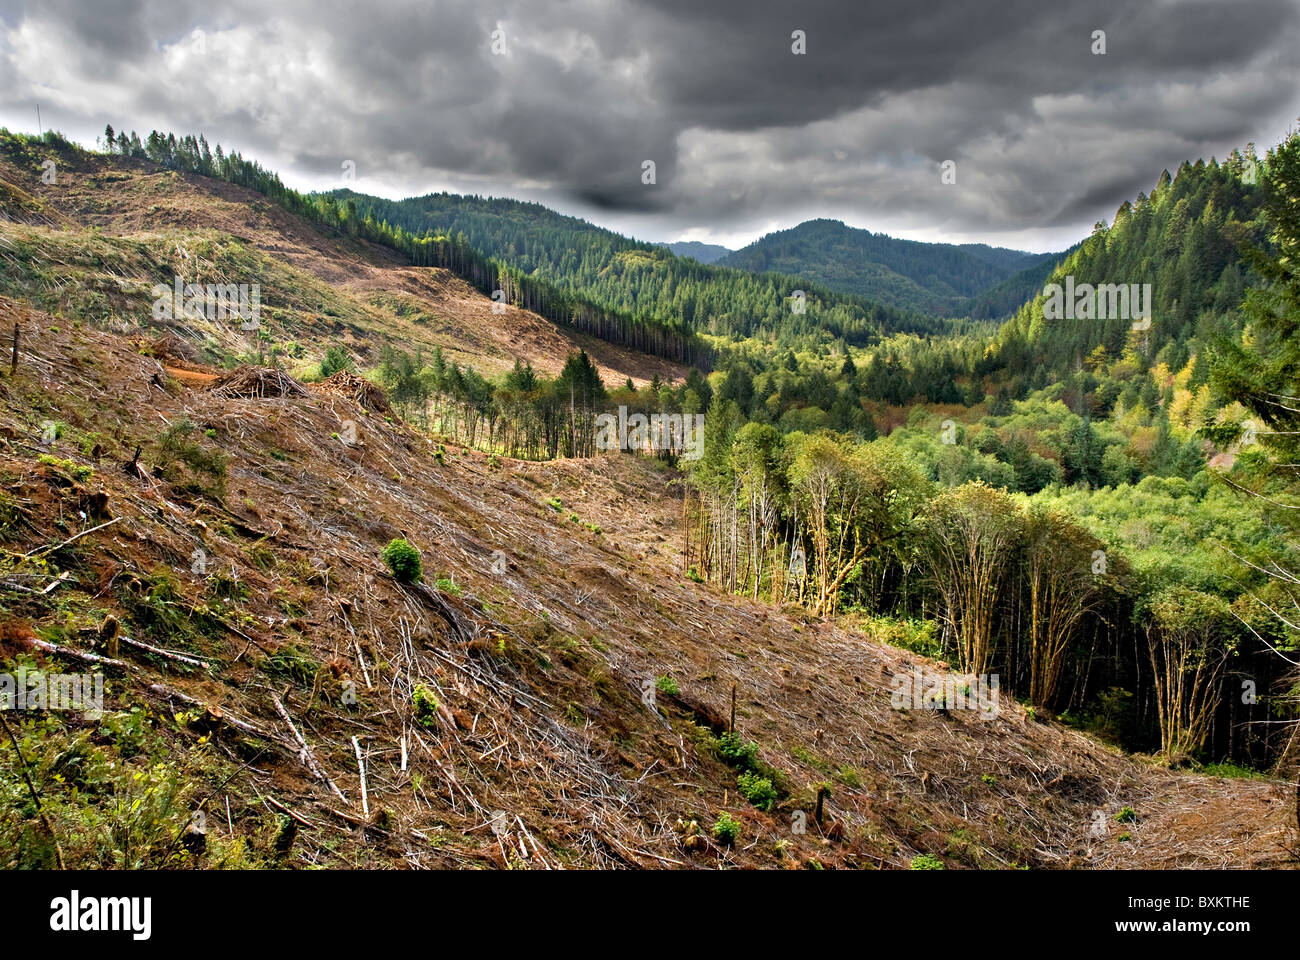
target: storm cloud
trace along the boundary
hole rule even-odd
[[[90,143],[106,122],[128,129],[197,132],[259,159],[303,189],[341,187],[344,162],[355,163],[354,188],[396,197],[442,189],[534,199],[640,237],[740,242],[817,215],[920,239],[977,240],[1036,249],[1061,248],[1184,159],[1224,155],[1247,141],[1276,142],[1300,112],[1300,6],[1292,0],[1108,0],[1064,6],[1032,0],[826,3],[770,3],[751,0],[444,0],[382,3],[153,0],[0,0],[0,122],[14,129],[34,129],[37,103],[45,124]],[[956,183],[941,182],[943,162],[955,163]],[[645,161],[655,162],[655,184],[642,182]],[[805,38],[806,54],[791,52],[795,30]],[[1095,54],[1097,30],[1105,31],[1105,54]]]

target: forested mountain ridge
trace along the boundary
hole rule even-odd
[[[1262,208],[1264,193],[1258,181],[1263,167],[1250,145],[1244,153],[1234,150],[1224,162],[1198,160],[1181,164],[1174,176],[1164,170],[1149,195],[1144,192],[1119,207],[1111,225],[1103,223],[1053,270],[1045,282],[1063,284],[1068,276],[1077,284],[1151,284],[1151,323],[1141,339],[1153,360],[1176,370],[1202,345],[1231,327],[1251,275],[1243,250],[1267,240]],[[997,351],[1007,351],[1017,368],[1062,373],[1095,357],[1117,358],[1132,344],[1132,322],[1120,317],[1054,322],[1044,318],[1044,293],[1040,290],[1003,328],[997,339]]]
[[[355,204],[358,216],[418,234],[430,232],[457,238],[518,270],[523,276],[536,277],[608,309],[682,325],[686,329],[726,339],[752,338],[764,342],[789,343],[801,340],[825,343],[838,338],[864,346],[896,331],[928,335],[945,332],[950,328],[935,316],[890,307],[852,293],[838,293],[807,278],[731,269],[676,256],[661,245],[636,241],[531,203],[439,193],[396,202],[337,190],[327,196]]]
[[[713,263],[733,252],[728,248],[720,245],[703,243],[698,241],[681,241],[660,244],[678,256],[689,257],[705,264]]]
[[[788,229],[772,233],[717,261],[723,265],[760,272],[768,270],[808,278],[833,289],[855,294],[900,308],[941,316],[989,316],[988,308],[1005,300],[984,301],[980,312],[972,311],[973,301],[1017,273],[1056,258],[1058,254],[1035,254],[978,244],[955,245],[904,240],[848,226],[838,220],[810,220]]]
[[[983,291],[968,301],[964,308],[965,314],[975,320],[986,320],[1011,317],[1024,304],[1038,296],[1059,262],[1070,255],[1080,244],[1075,244],[1063,252],[1043,257],[1039,262],[1019,270],[997,284]]]
[[[261,286],[261,325],[255,336],[205,321],[178,322],[172,332],[186,339],[197,358],[224,366],[259,359],[300,371],[320,364],[331,347],[364,368],[377,363],[387,344],[430,357],[440,349],[451,363],[470,364],[489,375],[508,373],[518,359],[546,375],[558,374],[568,354],[585,349],[611,384],[683,377],[685,368],[549,322],[536,313],[494,301],[450,268],[413,267],[401,252],[358,235],[361,231],[301,216],[267,196],[268,189],[231,182],[255,177],[240,159],[228,160],[227,178],[184,172],[130,153],[97,154],[81,150],[54,134],[42,143],[0,132],[0,212],[8,222],[32,225],[30,230],[11,230],[0,292],[27,297],[43,310],[88,315],[112,329],[137,324],[152,313],[153,285],[179,275],[187,282],[253,276]],[[56,164],[56,183],[29,192],[20,187],[45,160]]]

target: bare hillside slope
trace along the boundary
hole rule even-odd
[[[439,444],[357,403],[348,383],[301,384],[268,369],[171,376],[147,344],[1,300],[0,331],[19,323],[24,348],[15,377],[0,379],[0,598],[5,662],[62,671],[103,670],[108,678],[103,718],[70,713],[14,718],[64,857],[77,865],[487,866],[566,867],[905,867],[924,853],[952,868],[1247,866],[1280,862],[1287,802],[1280,787],[1264,781],[1218,780],[1157,770],[1000,700],[997,717],[891,707],[892,677],[927,662],[849,631],[705,588],[680,575],[677,480],[665,467],[627,456],[537,464],[492,459]],[[52,863],[52,848],[5,751],[0,846],[6,863]],[[379,552],[399,536],[422,551],[423,583],[401,584],[388,574]],[[711,831],[724,814],[737,824],[733,843]],[[734,689],[737,739],[720,737],[730,723]]]

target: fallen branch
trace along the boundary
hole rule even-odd
[[[209,714],[220,722],[244,733],[272,743],[281,744],[281,739],[273,734],[226,712],[219,707],[212,707],[194,698],[160,684],[154,684],[147,687],[147,692],[160,699],[179,702],[184,705]]]
[[[23,559],[28,559],[61,549],[69,545],[82,537],[112,525],[123,518],[117,517],[77,534],[59,544],[37,549],[25,554]]]
[[[85,663],[107,668],[119,669],[127,672],[138,673],[139,669],[133,665],[126,662],[92,653],[54,644],[37,638],[31,638],[28,642],[35,648],[51,654],[62,656]]]
[[[270,795],[262,798],[287,815],[302,825],[316,829],[319,829],[319,825],[302,816]]]
[[[118,636],[120,642],[145,651],[152,654],[202,669],[209,669],[209,663],[181,654],[172,652],[123,636]]]
[[[273,695],[272,702],[280,716],[286,723],[301,749],[299,757],[317,779],[325,781],[344,804],[348,804],[346,797],[320,766],[313,752],[292,721],[284,706],[278,697]]]

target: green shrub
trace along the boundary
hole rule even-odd
[[[219,493],[223,490],[227,469],[227,461],[225,455],[219,451],[205,449],[191,438],[199,428],[189,419],[180,419],[166,428],[160,436],[160,465],[166,478],[173,483],[182,479],[176,474],[175,467],[176,463],[183,463],[196,475],[205,475],[212,478],[213,482],[210,486],[192,482],[187,486],[204,493]]]
[[[773,804],[779,797],[770,779],[748,771],[743,771],[737,776],[737,787],[741,794],[758,809],[769,812]]]
[[[339,371],[352,369],[354,365],[351,358],[343,348],[338,346],[330,346],[326,351],[320,367],[320,374],[322,378],[328,377]]]
[[[751,741],[746,741],[733,731],[727,731],[715,740],[715,748],[722,759],[731,766],[746,770],[756,769],[757,765],[758,745]]]
[[[839,770],[836,775],[840,782],[849,787],[854,788],[860,788],[863,783],[860,773],[854,766],[844,765]]]
[[[417,684],[413,692],[413,704],[416,722],[427,728],[432,728],[437,724],[438,702],[432,690],[423,684]]]
[[[418,582],[422,577],[422,565],[419,553],[414,546],[404,539],[393,539],[382,552],[382,557],[395,578],[404,583]]]
[[[727,845],[733,845],[740,833],[740,823],[723,811],[716,821],[711,830],[713,837],[721,843]]]
[[[657,690],[661,693],[668,696],[677,696],[679,693],[679,687],[675,679],[667,675],[663,675],[658,678],[655,685]]]
[[[913,870],[944,870],[945,866],[942,860],[935,856],[930,854],[923,854],[913,858],[910,862],[910,868]]]
[[[1114,820],[1119,823],[1124,823],[1135,822],[1137,818],[1135,811],[1131,806],[1125,806],[1115,815]]]
[[[72,461],[57,458],[47,454],[39,454],[38,462],[56,469],[77,480],[85,480],[92,476],[95,471],[90,466],[78,464]]]

